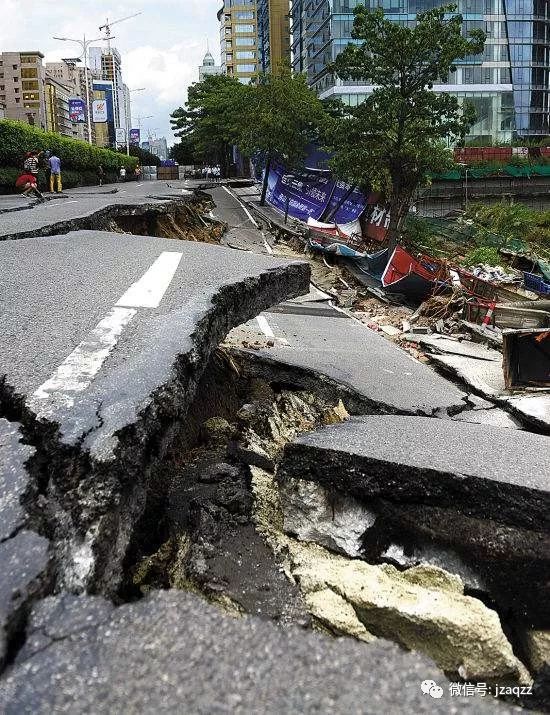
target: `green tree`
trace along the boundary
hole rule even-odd
[[[292,76],[288,67],[281,67],[276,74],[266,74],[261,77],[256,85],[251,87],[249,96],[241,111],[238,144],[244,154],[249,156],[260,155],[265,161],[266,168],[261,197],[261,205],[265,204],[269,172],[273,161],[278,160],[282,162],[288,167],[299,164],[306,154],[307,144],[316,137],[323,114],[323,106],[302,75]]]
[[[336,174],[364,188],[371,186],[384,191],[388,197],[390,209],[389,239],[391,250],[397,244],[415,189],[426,180],[427,172],[442,172],[451,166],[452,154],[446,147],[449,142],[463,139],[476,116],[469,104],[461,108],[457,98],[448,94],[433,92],[433,85],[438,82],[447,82],[457,60],[481,53],[486,35],[480,30],[473,30],[467,38],[464,34],[462,16],[456,13],[456,5],[448,5],[419,14],[413,27],[400,25],[385,18],[382,9],[371,11],[362,6],[356,8],[352,36],[358,43],[348,45],[335,61],[333,69],[339,77],[345,80],[366,81],[376,87],[361,105],[350,110],[347,117],[330,121],[327,130],[329,149],[334,152],[332,167]]]
[[[222,177],[228,177],[231,160],[231,148],[237,137],[240,113],[245,102],[245,97],[250,90],[236,79],[223,75],[207,76],[203,82],[192,85],[189,89],[186,105],[175,110],[171,116],[171,123],[176,135],[184,142],[189,142],[193,148],[193,154],[202,161],[219,165]]]
[[[176,161],[182,166],[195,164],[195,151],[191,135],[187,137],[183,138],[172,146],[170,152],[170,158]]]

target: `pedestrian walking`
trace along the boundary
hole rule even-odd
[[[54,153],[49,159],[49,165],[51,173],[50,178],[50,192],[53,193],[62,193],[61,165],[61,161],[58,156]]]
[[[126,178],[126,169],[123,165],[122,167],[121,165],[119,175],[119,179],[121,182],[125,182]]]
[[[37,184],[37,180],[35,176],[27,171],[26,171],[16,180],[15,184],[16,188],[21,192],[22,196],[26,196],[35,195],[40,201],[45,201],[46,199],[38,189]]]
[[[103,186],[104,174],[104,170],[101,164],[97,168],[97,173],[99,182],[99,186]]]

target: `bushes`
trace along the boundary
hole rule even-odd
[[[0,167],[22,167],[26,151],[49,151],[58,155],[61,160],[64,171],[91,172],[97,173],[97,166],[102,165],[105,171],[117,172],[122,164],[132,172],[138,161],[133,157],[128,157],[117,152],[92,146],[85,142],[73,139],[54,133],[46,132],[22,122],[7,120],[0,120]]]

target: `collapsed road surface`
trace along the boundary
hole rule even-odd
[[[207,584],[210,599],[231,609],[234,617],[205,602],[195,584],[180,576],[178,588],[148,595],[138,602],[122,604],[128,580],[127,554],[138,529],[141,541],[154,538],[139,525],[175,451],[203,463],[193,435],[204,429],[200,421],[223,410],[228,419],[208,420],[218,464],[202,469],[195,484],[171,484],[173,492],[217,490],[216,503],[194,497],[189,514],[198,537],[176,534],[198,570],[212,580],[217,546],[206,538],[214,522],[229,519],[237,536],[247,529],[247,492],[270,479],[252,468],[241,484],[227,483],[244,466],[258,464],[253,427],[262,420],[282,436],[273,453],[265,440],[262,467],[275,467],[285,441],[292,443],[282,458],[281,478],[290,503],[309,473],[293,470],[293,453],[302,455],[298,434],[318,426],[316,418],[303,419],[290,429],[285,411],[322,412],[323,419],[341,421],[348,411],[378,420],[383,413],[437,425],[441,416],[451,430],[456,413],[475,411],[466,394],[380,339],[334,309],[323,296],[310,287],[308,264],[270,256],[269,240],[222,187],[214,215],[230,226],[224,241],[245,250],[94,231],[0,243],[2,323],[0,327],[0,523],[0,612],[2,619],[0,709],[8,713],[148,711],[231,712],[513,712],[516,707],[496,703],[489,693],[474,699],[451,693],[444,671],[453,679],[483,673],[487,680],[529,688],[530,676],[503,633],[493,603],[459,593],[461,581],[417,564],[409,570],[408,597],[461,603],[479,619],[470,622],[460,610],[456,623],[447,613],[434,624],[424,612],[405,626],[382,626],[338,584],[339,563],[304,552],[294,538],[277,535],[291,560],[274,566],[289,573],[322,634],[305,632],[308,623],[284,629],[243,615],[237,587],[226,599],[218,583]],[[215,372],[212,353],[229,331],[240,324],[237,334],[255,343],[260,330],[263,350],[233,349],[225,356],[227,379],[212,393],[208,377]],[[475,639],[485,642],[476,658],[464,652],[464,644],[440,650],[416,637],[432,630],[442,642],[462,638],[469,648]],[[365,564],[380,583],[386,578],[393,593],[400,582],[388,565],[371,566],[355,559],[344,565]],[[347,472],[339,465],[336,473],[344,498],[342,530],[348,529]],[[245,442],[234,439],[233,411],[250,427]],[[346,633],[345,613],[366,644],[329,636]],[[155,565],[155,551],[161,544],[151,544],[141,564]],[[296,531],[296,516],[286,510],[287,533]],[[246,554],[237,548],[233,564],[244,569]],[[257,592],[274,588],[266,576]],[[385,638],[416,651],[408,654]],[[461,619],[469,633],[455,633]],[[319,532],[311,541],[326,543]],[[491,630],[475,632],[474,624]],[[278,413],[269,412],[275,399]]]

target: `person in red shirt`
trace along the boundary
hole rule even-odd
[[[45,202],[45,198],[39,190],[38,190],[36,177],[32,173],[25,172],[16,180],[15,187],[21,192],[23,196],[28,196],[33,195]]]

